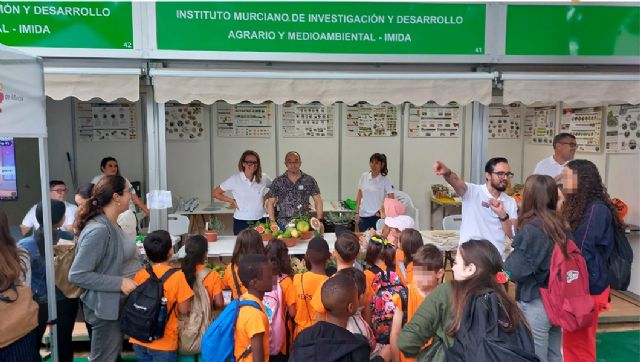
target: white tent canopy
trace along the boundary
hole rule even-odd
[[[85,68],[45,67],[45,89],[46,95],[56,100],[61,100],[67,97],[72,96],[84,101],[95,98],[99,98],[107,102],[122,98],[132,101],[137,101],[139,98],[139,79],[141,72],[141,68]]]
[[[405,73],[325,72],[302,72],[226,71],[183,69],[151,69],[150,74],[153,80],[156,102],[161,103],[172,101],[187,103],[194,101],[210,104],[220,100],[230,103],[239,103],[243,101],[258,103],[269,101],[280,104],[293,100],[302,103],[318,101],[327,105],[339,102],[351,104],[363,101],[373,104],[388,102],[395,104],[406,102],[421,105],[429,101],[444,104],[454,101],[460,104],[467,104],[476,101],[487,105],[491,102],[492,73]]]

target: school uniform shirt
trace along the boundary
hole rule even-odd
[[[383,204],[384,198],[389,194],[395,192],[395,187],[389,178],[381,174],[373,178],[371,172],[366,172],[361,175],[358,184],[358,188],[362,193],[359,216],[364,217],[374,216],[379,211]]]
[[[193,297],[193,291],[189,286],[182,271],[177,271],[166,280],[163,285],[163,289],[164,297],[167,298],[167,310],[173,309],[166,322],[164,336],[161,338],[149,343],[142,342],[134,338],[130,338],[130,342],[153,350],[162,351],[176,351],[178,347],[178,308],[177,304],[182,303]],[[157,264],[152,266],[152,270],[159,279],[172,267],[165,264]],[[134,281],[139,285],[145,281],[150,277],[146,269],[141,269],[134,277]]]
[[[265,189],[271,185],[272,181],[267,175],[263,173],[259,184],[255,179],[249,180],[242,171],[228,178],[220,184],[220,188],[226,192],[231,192],[238,206],[234,211],[234,218],[238,220],[245,220],[254,221],[263,218],[265,214],[263,193]]]
[[[466,182],[467,190],[462,197],[462,221],[460,231],[460,242],[461,244],[472,239],[485,239],[491,242],[498,250],[504,259],[505,239],[506,235],[502,228],[502,223],[496,213],[492,211],[489,206],[489,202],[493,197],[489,192],[486,184],[479,185]],[[514,199],[503,192],[502,191],[497,199],[503,202],[505,211],[509,214],[509,219],[517,219],[517,205]]]
[[[203,280],[203,285],[207,291],[207,292],[211,301],[215,295],[222,293],[222,282],[220,276],[216,270],[212,270]],[[197,264],[195,270],[196,274],[204,268],[204,264]]]
[[[282,306],[283,310],[282,317],[285,322],[285,328],[291,330],[291,323],[286,323],[287,319],[288,307],[296,304],[296,296],[295,289],[293,286],[293,278],[288,276],[281,279],[279,283],[282,290],[283,300]],[[288,355],[287,346],[286,340],[284,340],[280,352],[283,354]],[[293,341],[292,337],[291,339],[289,345],[291,345]]]
[[[259,310],[250,306],[240,308],[234,331],[234,355],[237,361],[245,350],[251,346],[251,341],[252,337],[263,332],[263,347],[264,361],[268,361],[270,352],[269,349],[269,322],[267,317],[265,308],[261,300],[249,293],[245,293],[239,300],[250,300],[258,303],[261,309]],[[241,361],[245,362],[253,362],[253,352]]]
[[[538,162],[534,170],[533,174],[543,175],[547,175],[554,178],[560,174],[565,164],[560,164],[556,161],[553,156],[548,157]]]
[[[404,265],[405,255],[401,248],[396,249],[396,272],[401,280],[402,284],[406,286],[412,283],[413,277],[413,264],[411,261],[408,265]]]
[[[64,201],[65,207],[65,214],[64,218],[63,229],[68,230],[73,226],[75,219],[75,215],[78,209],[77,206],[66,201]],[[34,231],[40,227],[35,214],[37,203],[29,210],[23,219],[21,223],[23,225],[32,228]]]
[[[317,289],[321,287],[324,282],[328,279],[328,276],[311,272],[307,272],[295,275],[293,281],[293,285],[295,289],[296,301],[296,315],[294,319],[296,323],[296,328],[294,332],[294,340],[301,331],[313,325],[316,321],[316,312],[311,305],[311,300]]]
[[[412,284],[407,287],[408,298],[407,296],[407,315],[406,322],[408,323],[416,312],[416,311],[425,298],[415,286]],[[395,294],[392,296],[392,300],[397,310],[402,310],[402,305],[401,298],[399,294]],[[414,362],[417,360],[415,358],[411,358],[405,357],[403,353],[400,353],[400,362]],[[431,343],[431,339],[421,348],[424,349]]]
[[[238,297],[238,293],[231,269],[233,264],[229,263],[226,268],[222,280],[222,289],[230,289],[232,292],[232,300]],[[238,273],[238,268],[235,264],[234,268],[237,278],[237,282],[240,287],[240,294],[246,294],[247,290],[240,280]]]

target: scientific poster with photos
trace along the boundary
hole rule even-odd
[[[411,105],[409,109],[408,137],[415,138],[439,138],[443,137],[450,138],[460,137],[461,121],[461,110],[457,104],[453,104],[446,106],[440,106],[436,104],[429,104],[418,107]]]
[[[377,105],[373,105],[364,103],[360,103],[352,106],[347,106],[345,111],[346,117],[346,130],[348,136],[359,137],[382,137],[397,136],[400,116],[400,107],[392,104],[384,103]]]
[[[601,134],[603,111],[603,107],[587,107],[583,108],[564,108],[562,114],[560,125],[560,133],[570,133],[576,137],[577,148],[577,152],[602,152],[602,143]]]
[[[330,138],[334,136],[334,106],[325,106],[321,104],[306,104],[287,103],[282,106],[282,133],[283,137],[297,137]]]
[[[529,137],[528,143],[532,144],[552,144],[555,135],[556,121],[556,110],[555,106],[549,107],[526,108],[524,112],[524,135]]]
[[[136,107],[135,103],[104,103],[76,102],[76,113],[75,111],[77,137],[79,141],[88,142],[136,141],[138,132],[137,128]]]
[[[243,103],[237,104],[217,103],[215,119],[217,126],[218,136],[224,137],[271,138],[275,116],[273,103],[263,104],[257,104]]]
[[[206,121],[203,112],[203,105],[199,104],[189,104],[167,103],[165,106],[165,132],[167,140],[176,140],[199,141],[204,138],[204,129]]]
[[[490,139],[519,139],[522,134],[522,120],[525,107],[515,104],[511,105],[495,106],[489,107],[489,115],[488,119],[489,123],[488,128],[488,135]]]
[[[608,153],[640,153],[640,105],[610,105],[607,109],[606,119],[605,150]]]

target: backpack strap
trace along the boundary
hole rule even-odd
[[[370,266],[369,265],[369,269],[376,274],[384,273],[383,272],[383,270],[379,267],[376,265],[374,264]]]
[[[403,327],[406,323],[408,318],[407,312],[408,308],[408,292],[407,288],[403,286],[398,292],[401,300],[401,306],[403,314],[402,325]]]
[[[239,299],[242,294],[240,284],[238,280],[237,274],[235,271],[235,267],[233,263],[231,263],[231,271],[235,287],[236,287],[237,297],[235,298]]]
[[[583,247],[589,228],[593,213],[594,208],[595,206],[595,204],[596,203],[592,204],[588,221],[585,231],[583,235],[583,238],[580,249],[582,252]]]

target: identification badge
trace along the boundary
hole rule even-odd
[[[304,190],[304,185],[300,184],[301,185],[298,185],[297,189],[298,187],[298,190],[302,191],[300,190]]]
[[[481,204],[481,206],[486,208],[490,208],[490,206],[488,202],[484,201],[482,201]]]

